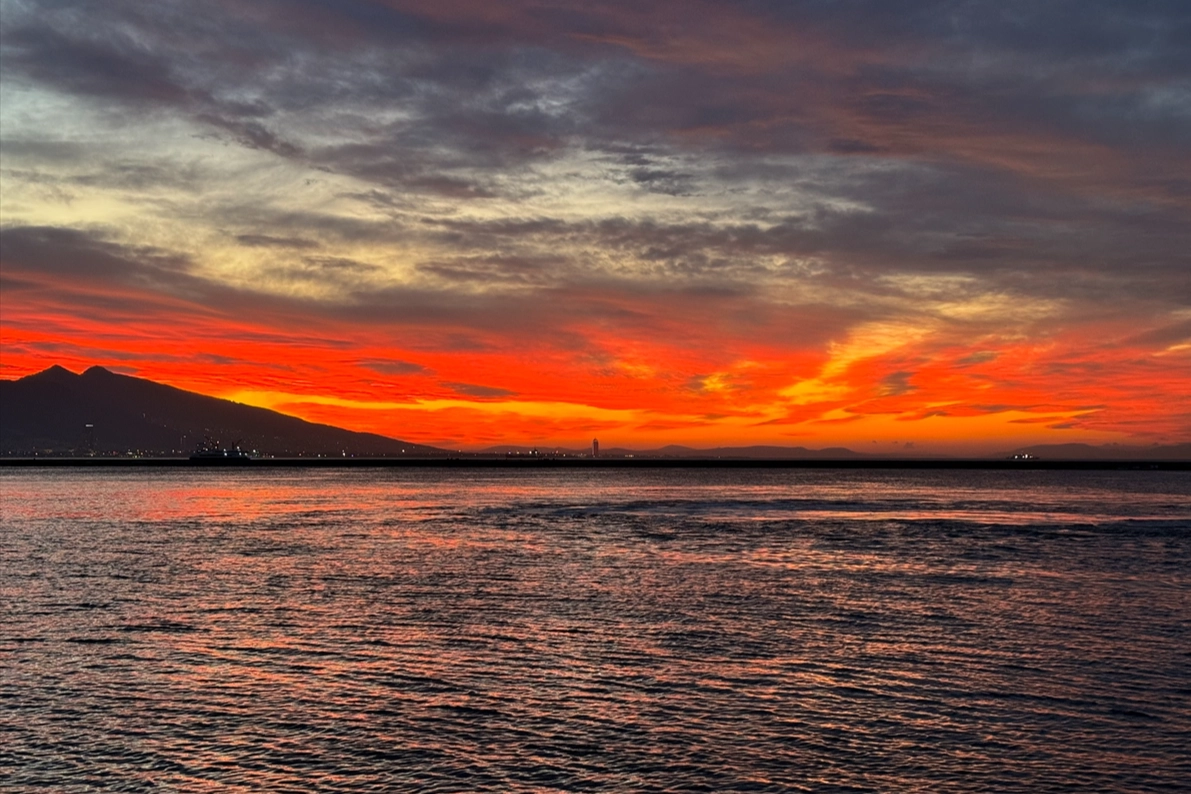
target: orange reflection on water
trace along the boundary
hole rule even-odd
[[[1182,528],[1191,509],[1191,482],[1159,473],[712,471],[254,471],[0,471],[4,503],[0,581],[10,612],[0,648],[11,661],[0,691],[16,718],[10,735],[30,784],[43,768],[63,779],[75,766],[102,763],[121,776],[152,769],[159,786],[343,790],[410,785],[494,791],[549,788],[621,790],[645,783],[681,791],[714,781],[726,790],[764,779],[791,789],[817,778],[832,788],[947,790],[979,766],[990,776],[1048,788],[1059,770],[1079,769],[1093,788],[1126,780],[1139,789],[1176,786],[1168,762],[1183,753],[1184,613],[1191,553]]]

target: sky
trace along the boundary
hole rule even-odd
[[[1140,0],[1063,2],[745,1],[314,0],[0,1],[0,377],[14,379],[57,363],[77,371],[93,365],[348,428],[464,450],[499,444],[624,447],[772,444],[878,452],[990,452],[1038,443],[1149,444],[1191,442],[1191,4]]]

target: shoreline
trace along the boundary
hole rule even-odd
[[[132,467],[218,469],[321,468],[488,468],[511,469],[780,469],[837,469],[1030,470],[1122,470],[1191,471],[1191,461],[1097,460],[873,459],[759,459],[723,458],[473,458],[466,457],[408,458],[260,458],[246,460],[192,460],[188,458],[47,458],[0,458],[1,468],[128,468]]]

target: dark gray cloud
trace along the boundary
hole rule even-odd
[[[358,365],[384,375],[432,375],[434,371],[416,363],[392,359],[363,359],[356,362]]]
[[[998,357],[998,353],[994,351],[980,351],[963,357],[954,362],[954,366],[967,367],[987,363],[994,360]]]
[[[279,237],[262,234],[241,234],[235,236],[236,241],[243,245],[251,247],[308,249],[321,247],[317,241],[299,237]]]
[[[879,394],[882,396],[898,396],[908,394],[914,392],[916,388],[909,382],[915,373],[907,371],[898,371],[887,375],[882,378],[879,383]]]
[[[283,157],[296,158],[302,154],[300,147],[286,140],[260,122],[251,119],[235,118],[226,113],[212,112],[200,112],[195,115],[196,120],[207,123],[228,133],[234,141],[247,148],[268,151]]]
[[[26,17],[19,22],[5,25],[3,37],[3,62],[6,68],[29,79],[73,94],[107,100],[148,105],[184,105],[198,98],[195,91],[173,78],[174,65],[167,56],[145,47],[143,42],[114,26],[102,24],[97,30],[80,19],[70,32],[65,32],[47,19]]]
[[[224,13],[195,14],[188,3],[140,4],[112,2],[99,14],[85,3],[31,4],[6,27],[6,63],[16,73],[69,92],[115,100],[191,106],[250,145],[274,149],[280,140],[264,121],[279,112],[332,107],[368,109],[400,107],[419,123],[392,123],[376,141],[405,151],[437,145],[464,156],[465,145],[486,143],[465,159],[507,166],[509,158],[547,154],[567,136],[582,135],[602,146],[678,132],[730,132],[729,145],[822,146],[839,151],[880,151],[880,143],[845,135],[823,136],[829,126],[856,127],[859,120],[915,125],[930,143],[942,104],[954,116],[1090,135],[1185,139],[1186,87],[1188,12],[1176,4],[997,4],[996,9],[971,3],[719,4],[704,15],[675,16],[681,5],[662,2],[651,15],[628,3],[575,4],[548,12],[511,2],[478,18],[467,8],[423,3],[266,3],[250,12],[224,5]],[[754,33],[769,26],[775,41],[763,43],[749,68],[729,68],[707,54],[734,31]],[[813,57],[798,57],[796,45],[771,56],[783,39],[808,45]],[[666,33],[640,26],[648,18],[669,20]],[[1170,102],[1155,101],[1154,91],[1176,89]]]
[[[439,288],[403,288],[395,302],[418,316],[473,313],[482,325],[490,301],[453,293],[490,287],[575,290],[605,283],[645,296],[660,283],[748,296],[763,281],[810,282],[885,296],[897,291],[880,280],[893,274],[969,275],[995,290],[1086,302],[1191,303],[1187,253],[1191,245],[1191,8],[1180,2],[995,3],[939,2],[737,3],[618,2],[470,4],[304,0],[197,5],[183,0],[150,4],[113,0],[100,6],[81,2],[9,2],[2,34],[4,80],[73,97],[133,117],[175,117],[236,145],[368,186],[350,196],[381,217],[231,204],[208,212],[245,247],[296,251],[343,242],[438,247],[413,267]],[[578,152],[593,158],[581,177],[692,207],[687,216],[613,205],[582,219],[526,213],[517,203],[551,188],[540,174]],[[169,184],[169,165],[124,160],[72,172],[61,184],[142,189]],[[351,285],[377,269],[368,263],[307,256],[270,266],[291,278]],[[78,143],[19,137],[5,143],[6,155],[52,165],[87,161]],[[173,273],[160,252],[146,251],[121,273]],[[117,254],[100,246],[68,259],[115,271]],[[384,313],[385,291],[352,295],[371,312]],[[486,207],[483,221],[463,207]]]
[[[84,279],[92,281],[178,283],[188,279],[187,272],[192,266],[189,256],[148,246],[127,246],[105,240],[102,235],[72,228],[54,227],[0,227],[0,252],[6,271]]]
[[[475,398],[486,399],[495,399],[513,396],[517,392],[502,388],[456,382],[441,382],[440,385],[462,395]]]

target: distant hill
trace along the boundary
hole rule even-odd
[[[659,456],[684,458],[689,457],[712,458],[779,459],[815,460],[858,459],[870,457],[843,447],[834,447],[816,450],[803,447],[792,447],[772,445],[759,445],[736,447],[718,447],[706,449],[698,449],[677,445],[669,445],[643,454]]]
[[[665,458],[783,459],[800,460],[822,460],[859,459],[871,457],[840,447],[817,450],[800,447],[772,446],[722,447],[700,449],[677,445],[669,445],[661,448],[641,450],[616,447],[601,449],[599,457],[608,458],[635,457]],[[591,448],[576,449],[546,446],[536,447],[501,445],[482,449],[476,454],[520,456],[531,455],[535,450],[542,455],[590,456]]]
[[[1191,443],[1168,445],[1136,446],[1113,444],[1097,446],[1080,443],[1040,445],[1020,448],[1006,453],[1001,457],[1009,457],[1015,454],[1028,454],[1041,460],[1068,461],[1086,460],[1101,461],[1191,461]]]
[[[562,455],[575,457],[590,456],[590,448],[578,449],[545,445],[536,447],[516,445],[497,445],[478,450],[471,454],[486,456],[492,455],[499,456],[529,456],[535,453],[539,455]]]
[[[146,380],[117,374],[98,366],[78,375],[58,366],[14,381],[0,380],[0,456],[126,454],[131,451],[154,456],[186,456],[206,441],[226,448],[238,443],[244,449],[278,457],[331,456],[442,456],[446,451],[382,436],[312,423],[280,413],[194,393]]]

